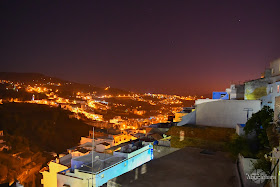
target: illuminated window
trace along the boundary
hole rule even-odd
[[[277,85],[277,93],[279,93],[279,85]]]
[[[273,91],[273,87],[271,85],[270,89],[270,93],[274,92]]]
[[[274,69],[272,67],[271,72],[273,75],[274,73]]]
[[[101,178],[104,178],[104,174],[103,175],[102,173]]]

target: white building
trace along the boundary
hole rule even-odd
[[[236,128],[236,124],[245,124],[252,114],[258,112],[261,108],[261,100],[218,100],[213,102],[207,102],[196,105],[196,110],[193,112],[185,116],[183,116],[182,121],[177,125],[180,126],[187,124],[194,124],[208,126],[224,127],[231,128]]]
[[[101,186],[109,180],[125,173],[153,159],[153,145],[148,145],[141,148],[136,149],[133,151],[127,153],[123,152],[114,153],[114,155],[98,153],[94,152],[84,156],[72,159],[71,162],[71,168],[57,173],[57,186],[60,187],[70,186],[72,187],[95,186],[93,187]],[[93,156],[94,160],[92,163],[92,157]]]

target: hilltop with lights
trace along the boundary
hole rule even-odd
[[[183,106],[190,106],[196,98],[196,96],[184,96],[161,94],[143,93],[145,94],[135,93],[111,87],[102,88],[87,84],[83,84],[62,80],[58,78],[46,76],[42,74],[34,73],[9,73],[5,72],[0,74],[0,96],[1,102],[24,102],[42,104],[61,107],[75,113],[75,117],[90,120],[108,122],[120,118],[123,120],[135,119],[140,120],[145,124],[152,124],[156,122],[165,122],[170,114],[180,111]]]

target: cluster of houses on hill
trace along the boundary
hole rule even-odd
[[[275,116],[275,121],[277,120],[280,112],[280,58],[270,64],[270,68],[266,69],[261,78],[244,82],[243,84],[232,84],[227,90],[220,92],[213,92],[212,99],[199,99],[195,101],[194,107],[186,107],[180,112],[176,113],[172,123],[162,123],[154,124],[145,129],[139,130],[135,129],[125,130],[121,134],[111,135],[107,137],[100,137],[93,140],[92,131],[88,137],[82,137],[79,146],[67,150],[68,154],[64,155],[50,162],[47,167],[43,168],[41,172],[43,176],[42,183],[45,187],[50,186],[81,186],[85,185],[94,186],[101,186],[110,180],[143,164],[153,159],[153,144],[164,146],[170,146],[170,138],[163,134],[172,126],[198,125],[219,127],[234,128],[239,136],[244,134],[243,129],[248,119],[255,113],[262,109],[263,106],[268,106],[274,110]],[[272,155],[278,155],[280,149],[278,145]],[[271,182],[273,186],[278,186],[279,179]],[[273,167],[280,162],[272,162]],[[279,166],[278,167],[275,175],[278,176]],[[243,159],[244,163],[247,160]]]
[[[233,84],[224,91],[217,91],[213,92],[212,99],[196,99],[194,107],[185,107],[181,112],[177,112],[171,122],[153,124],[145,128],[135,129],[124,129],[120,132],[115,134],[113,133],[107,136],[95,138],[93,131],[89,131],[89,136],[85,137],[81,137],[80,143],[75,147],[67,149],[66,154],[61,154],[55,159],[49,162],[48,165],[40,170],[43,177],[41,183],[44,187],[83,186],[101,186],[114,178],[132,170],[154,159],[155,155],[154,149],[155,145],[166,147],[170,147],[170,137],[165,134],[171,126],[176,126],[197,125],[230,128],[236,129],[237,135],[244,135],[243,128],[250,117],[267,105],[274,110],[274,122],[279,121],[280,113],[280,59],[270,62],[270,67],[266,69],[259,79],[247,81],[241,84]],[[277,178],[271,182],[271,186],[280,186],[279,173],[279,165],[280,149],[279,145],[276,145],[271,154],[272,161],[273,174]],[[110,121],[112,125],[121,123],[121,118],[117,117]],[[241,158],[243,163],[247,162],[248,160]],[[100,122],[99,125],[103,128],[104,124]],[[5,143],[0,139],[0,145]],[[0,131],[0,138],[4,134]]]

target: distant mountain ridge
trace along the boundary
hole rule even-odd
[[[20,82],[33,82],[33,80],[43,79],[47,79],[52,78],[55,80],[62,81],[61,79],[56,78],[47,76],[43,74],[39,73],[26,73],[10,72],[0,72],[0,79],[15,81]]]
[[[43,75],[45,74],[37,73],[29,73],[9,72],[0,72],[0,80],[9,80],[15,82],[23,83],[28,84],[40,83],[47,84],[48,82],[59,83],[60,83],[62,88],[68,92],[75,92],[79,91],[88,92],[96,92],[101,95],[105,94],[109,95],[128,94],[132,92],[116,88],[111,88],[107,90],[103,88],[94,86],[89,84],[84,84],[78,83],[71,81],[67,81],[59,78]]]

